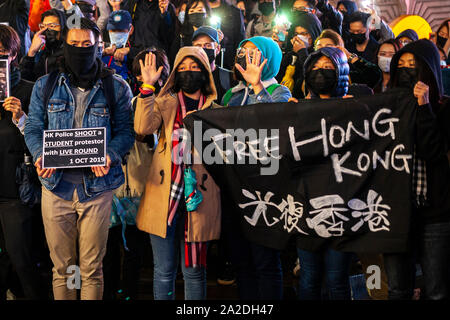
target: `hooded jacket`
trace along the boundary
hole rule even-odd
[[[33,57],[26,55],[23,57],[20,63],[20,67],[23,78],[30,81],[36,81],[40,77],[45,75],[57,69],[58,67],[58,58],[63,55],[63,48],[64,42],[62,34],[64,29],[66,25],[66,17],[64,12],[56,9],[50,9],[45,13],[51,12],[53,15],[58,17],[61,28],[60,38],[61,42],[61,45],[55,48],[50,48],[46,46]]]
[[[413,41],[415,41],[419,40],[418,34],[414,30],[410,29],[407,29],[400,33],[396,38],[396,40],[398,40],[403,37],[406,37]]]
[[[316,15],[305,12],[295,12],[292,18],[292,25],[289,32],[286,53],[283,57],[279,74],[278,73],[277,79],[281,82],[286,73],[286,71],[289,65],[295,65],[295,71],[293,76],[294,86],[292,92],[293,96],[298,99],[303,99],[304,97],[302,89],[302,85],[304,80],[303,75],[303,66],[309,54],[314,51],[313,45],[306,49],[301,49],[297,52],[292,51],[292,45],[290,41],[293,38],[296,26],[304,27],[310,34],[313,44],[322,31],[322,25]]]
[[[279,73],[282,57],[282,53],[280,48],[272,39],[267,37],[258,36],[241,41],[238,47],[241,47],[248,41],[252,42],[262,53],[261,62],[267,58],[267,62],[263,69],[261,76],[261,80],[264,88],[258,95],[255,95],[252,88],[242,81],[240,81],[238,85],[230,89],[232,93],[231,97],[226,106],[240,106],[249,104],[279,102],[287,102],[291,96],[289,89],[287,87],[280,85],[270,95],[266,89],[270,86],[277,83],[275,76]]]
[[[331,97],[342,97],[346,95],[348,91],[349,81],[349,67],[347,59],[344,53],[339,49],[332,47],[324,47],[314,52],[309,56],[304,65],[304,78],[306,78],[306,73],[310,71],[318,60],[320,57],[324,56],[328,57],[332,62],[335,67],[336,75],[337,82],[331,93]],[[315,97],[311,90],[311,97]]]
[[[216,90],[207,55],[201,47],[183,47],[177,54],[172,72],[157,97],[153,94],[147,97],[138,97],[135,115],[134,126],[135,132],[139,135],[149,135],[159,131],[160,135],[157,147],[154,154],[147,179],[144,193],[141,200],[136,220],[137,226],[141,230],[161,237],[166,239],[171,181],[172,157],[172,137],[174,121],[179,104],[178,95],[173,90],[178,65],[188,56],[192,56],[198,59],[209,73],[209,87],[211,94],[207,96],[201,110],[210,108],[216,98]],[[201,242],[218,239],[220,235],[221,219],[220,191],[213,179],[201,164],[193,164],[192,168],[195,173],[199,184],[204,186],[201,191],[204,199],[196,210],[188,213],[188,242]]]
[[[319,9],[322,14],[319,19],[320,19],[323,29],[331,29],[335,31],[340,34],[342,33],[342,29],[343,17],[341,13],[336,9],[326,0],[318,0],[316,5],[317,9]]]
[[[405,53],[411,53],[425,65],[425,69],[427,73],[433,75],[433,79],[437,88],[439,97],[434,97],[435,99],[430,95],[431,108],[427,105],[417,107],[416,128],[416,156],[425,161],[426,165],[427,191],[428,206],[418,208],[419,217],[427,223],[435,223],[446,222],[450,220],[450,171],[447,154],[450,150],[450,104],[448,99],[442,98],[443,92],[440,64],[440,59],[438,51],[435,45],[429,40],[422,39],[407,45],[395,54],[391,63],[391,80],[394,81],[397,75],[399,58]],[[439,102],[432,103],[433,100],[439,100]]]

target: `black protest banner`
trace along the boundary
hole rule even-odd
[[[43,168],[74,168],[98,166],[106,166],[106,128],[101,128],[76,129],[54,130],[45,130],[43,137]]]
[[[313,251],[323,245],[331,245],[338,250],[358,252],[393,252],[405,250],[410,221],[412,160],[416,101],[410,92],[402,90],[392,90],[391,92],[357,99],[302,100],[298,103],[274,103],[204,110],[189,115],[184,122],[194,140],[194,147],[199,151],[203,164],[221,188],[239,208],[238,214],[244,233],[252,242],[278,249],[283,249],[291,236],[296,235],[298,247]]]

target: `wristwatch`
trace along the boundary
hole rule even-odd
[[[358,58],[359,58],[357,54],[352,53],[349,57],[348,61],[351,63],[353,59]]]

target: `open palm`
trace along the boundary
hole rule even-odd
[[[246,70],[240,64],[236,64],[236,67],[242,75],[246,82],[254,86],[261,82],[261,77],[263,69],[267,62],[266,58],[261,64],[261,58],[262,54],[259,50],[255,50],[253,54],[253,58],[250,60],[250,55],[247,51],[246,56]]]
[[[156,55],[150,52],[150,53],[146,54],[144,64],[141,59],[139,62],[140,64],[142,77],[145,84],[154,85],[159,79],[161,75],[164,66],[160,66],[157,70],[156,67]]]

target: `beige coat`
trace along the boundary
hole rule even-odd
[[[144,194],[141,200],[137,218],[137,227],[141,230],[164,238],[166,237],[169,203],[169,194],[171,185],[172,151],[172,135],[175,116],[179,104],[177,94],[170,91],[174,84],[175,72],[178,66],[186,56],[193,56],[199,59],[209,72],[209,84],[212,94],[207,97],[202,110],[210,107],[217,96],[214,81],[206,54],[201,48],[191,47],[182,47],[176,57],[173,70],[166,84],[155,99],[155,95],[145,98],[138,98],[134,123],[134,128],[137,134],[144,135],[151,134],[159,130],[160,136],[153,158],[146,183]],[[200,242],[218,239],[220,237],[221,217],[220,190],[203,166],[195,163],[192,168],[195,172],[199,186],[204,181],[205,190],[199,189],[203,195],[203,200],[195,212],[188,212],[188,242]]]

